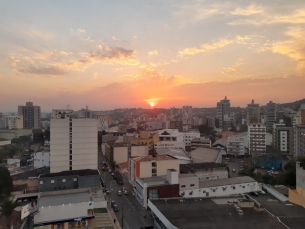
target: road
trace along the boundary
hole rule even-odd
[[[115,214],[121,226],[122,224],[122,213],[123,211],[124,223],[123,228],[135,229],[140,228],[143,226],[149,226],[153,225],[153,221],[150,217],[150,212],[142,207],[133,194],[132,187],[128,182],[126,177],[124,175],[124,184],[120,185],[112,178],[111,174],[107,171],[102,171],[103,161],[110,165],[102,154],[103,153],[99,153],[99,159],[98,164],[102,179],[106,185],[110,192],[107,196],[108,203],[110,204],[111,200],[113,200],[118,204],[120,211],[115,213]],[[120,190],[123,186],[127,189],[128,195],[123,194],[120,196],[117,195],[117,191]],[[146,215],[146,218],[143,217]]]

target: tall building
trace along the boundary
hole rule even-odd
[[[294,150],[294,138],[293,127],[286,127],[284,123],[274,123],[273,125],[273,129],[272,133],[273,135],[272,140],[272,144],[275,149],[280,153],[284,155],[291,155],[292,157]]]
[[[225,115],[228,115],[229,117],[230,109],[230,100],[227,100],[227,96],[225,96],[225,99],[220,101],[221,102],[217,102],[217,116],[216,116],[219,121],[219,127],[223,129],[224,129],[224,126],[228,124],[226,123],[225,119]]]
[[[266,152],[266,127],[261,123],[251,123],[248,128],[249,146],[249,154],[255,155],[259,155],[267,153]]]
[[[271,101],[266,105],[266,119],[267,117],[266,123],[267,131],[271,132],[273,128],[273,123],[277,122],[276,121],[276,104]]]
[[[0,129],[6,129],[7,125],[6,127],[5,115],[2,113],[0,113]]]
[[[94,115],[94,118],[97,119],[97,127],[98,131],[108,131],[108,124],[109,116],[102,113],[98,113]]]
[[[305,104],[302,104],[300,109],[301,115],[301,124],[304,125],[305,125]]]
[[[6,124],[9,130],[10,129],[23,129],[23,116],[21,115],[14,116],[10,115],[5,117],[6,119]]]
[[[93,115],[91,109],[90,111],[87,105],[86,108],[82,108],[82,109],[78,111],[78,117],[81,118],[93,118]]]
[[[170,129],[178,129],[180,133],[181,132],[183,131],[183,121],[173,120],[175,121],[170,121]]]
[[[158,114],[157,115],[157,119],[161,122],[166,122],[167,121],[167,117],[166,114],[162,113]]]
[[[303,155],[305,155],[305,125],[296,125],[294,128],[294,156],[297,157]]]
[[[33,106],[33,102],[26,102],[26,106],[18,106],[18,115],[22,115],[23,117],[23,128],[31,128],[33,129],[40,128],[40,123],[41,113],[40,106]]]
[[[73,111],[69,109],[57,109],[52,111],[50,130],[50,169],[51,173],[55,173],[63,171],[71,170],[98,169],[97,138],[97,119],[77,118],[72,117]]]
[[[215,117],[213,116],[207,116],[206,119],[206,124],[208,127],[212,127],[214,129],[216,127],[215,122]]]
[[[247,109],[247,118],[248,126],[252,123],[256,123],[260,122],[260,109],[259,104],[255,104],[253,99],[251,103],[252,104],[248,104]]]

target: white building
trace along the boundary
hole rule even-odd
[[[34,153],[34,168],[49,167],[50,165],[50,153],[48,152],[36,152],[38,153]]]
[[[187,132],[184,132],[183,141],[184,141],[186,146],[191,146],[191,144],[192,140],[196,138],[200,138],[200,134],[199,130],[191,130]]]
[[[53,173],[69,170],[94,169],[98,169],[97,162],[98,164],[97,149],[97,119],[85,119],[79,118],[77,119],[72,117],[72,110],[59,110],[52,110],[50,148],[50,171]]]
[[[147,122],[146,125],[146,130],[159,130],[163,128],[163,123],[159,121],[154,121],[150,122]]]
[[[294,155],[297,159],[298,156],[304,156],[305,154],[305,125],[296,125],[294,128]]]
[[[247,176],[221,179],[216,179],[205,181],[200,181],[196,175],[192,174],[179,174],[180,195],[186,198],[189,197],[193,198],[194,197],[203,197],[226,196],[235,195],[252,192],[261,190],[258,184],[253,178]]]
[[[202,147],[211,147],[211,140],[207,138],[201,137],[199,138],[193,138],[191,141],[191,149],[194,150],[197,148]]]
[[[191,143],[192,139],[201,137],[200,136],[200,132],[197,130],[191,130],[187,132],[179,132],[179,130],[177,129],[164,129],[156,132],[160,135],[159,136],[160,141],[167,141],[180,142],[184,142],[185,144],[185,146],[191,146]]]
[[[20,167],[20,159],[18,158],[9,158],[11,159],[7,159],[7,163],[9,169],[10,168]]]
[[[6,124],[9,130],[10,129],[23,129],[23,115],[12,116],[10,115],[5,117],[6,119]]]
[[[249,145],[249,154],[258,155],[267,153],[266,152],[266,126],[261,123],[253,123],[248,127]]]
[[[98,131],[108,131],[108,122],[109,116],[101,113],[97,114],[96,115],[95,113],[94,118],[97,119],[97,127]]]
[[[159,141],[154,144],[155,149],[185,149],[185,142],[168,141]]]
[[[236,156],[244,156],[246,152],[245,143],[245,139],[243,137],[239,136],[229,136],[227,140],[227,154],[233,155]]]
[[[11,145],[11,140],[1,139],[0,137],[0,148],[6,145]]]

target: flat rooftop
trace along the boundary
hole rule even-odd
[[[287,228],[264,211],[259,212],[252,208],[242,208],[244,214],[240,216],[234,206],[227,203],[229,199],[225,198],[223,202],[221,198],[209,199],[211,198],[195,198],[185,199],[181,203],[182,198],[176,198],[174,199],[168,199],[167,204],[164,199],[154,200],[156,199],[150,200],[167,219],[176,227],[186,229],[197,229],[201,228],[208,229],[260,229],[270,228],[275,229],[287,229]]]
[[[70,176],[74,175],[83,176],[97,175],[99,174],[98,170],[86,169],[84,170],[78,170],[64,171],[57,173],[49,173],[40,175],[39,178],[53,177],[66,176]]]
[[[199,182],[199,188],[204,188],[220,186],[234,185],[238,184],[247,183],[257,182],[252,178],[247,176],[242,176],[244,177],[236,177],[230,178],[218,179],[202,181]]]
[[[221,150],[220,148],[206,147],[200,147],[191,152],[191,157],[194,162],[215,162],[219,155]]]
[[[72,193],[60,195],[44,196],[43,196],[39,199],[39,203],[40,207],[56,206],[59,205],[74,203],[80,203],[87,202],[91,201],[91,196],[89,192],[85,192],[81,193]]]
[[[170,156],[164,155],[158,155],[154,157],[151,155],[147,155],[149,156],[142,156],[130,158],[136,162],[152,161],[156,161],[169,160],[176,160],[176,159]]]
[[[206,163],[196,163],[184,164],[180,164],[180,173],[189,173],[189,172],[193,173],[197,171],[198,170],[203,170],[221,168],[227,169],[224,167],[223,167],[219,164],[212,162],[208,162]]]

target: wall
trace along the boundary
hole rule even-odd
[[[305,207],[305,190],[299,190],[301,189],[297,187],[297,189],[295,190],[289,190],[289,202]],[[303,192],[303,196],[302,194]]]
[[[185,142],[171,141],[160,141],[155,143],[155,149],[185,149]]]
[[[77,189],[78,187],[78,176],[76,175],[74,176],[67,176],[49,177],[39,178],[38,181],[38,190],[39,192],[52,191],[67,189]],[[51,180],[54,180],[54,183],[51,183]],[[63,182],[63,180],[64,179],[67,181]],[[42,184],[40,183],[43,182]]]
[[[267,192],[271,194],[275,197],[281,201],[286,202],[284,201],[288,201],[288,198],[271,187],[269,185],[263,184],[263,187],[266,191],[267,189]]]
[[[196,175],[199,179],[201,181],[215,179],[221,179],[228,178],[228,173],[227,169],[223,167],[224,168],[218,168],[203,170],[197,170],[195,173]]]
[[[199,178],[196,176],[192,174],[180,174],[179,177],[180,192],[192,189],[199,189]],[[192,185],[194,186],[191,186]]]
[[[45,166],[48,167],[50,166],[50,153],[43,152],[39,152],[34,154],[34,168],[40,168]]]
[[[89,176],[79,176],[78,179],[78,188],[80,188],[96,186],[100,185],[100,175],[93,175]]]
[[[147,200],[148,198],[149,200],[149,191],[152,190],[158,190],[158,194],[159,198],[164,198],[179,197],[179,184],[176,184],[172,185],[166,185],[151,187],[147,187],[146,191],[146,195],[147,199],[146,198],[144,201],[144,207],[147,208]]]
[[[128,148],[127,146],[125,147],[114,147],[113,150],[113,161],[117,162],[115,163],[117,164],[124,163],[122,162],[127,162],[128,160]]]
[[[167,170],[170,169],[174,169],[180,173],[180,171],[179,160],[174,159],[172,160],[165,160],[157,161],[157,176],[160,176],[167,175]]]
[[[131,157],[136,156],[147,156],[148,154],[148,146],[146,145],[142,145],[144,146],[131,146]]]
[[[138,163],[140,164],[140,176],[139,178],[151,177],[152,175],[152,161],[146,161]],[[158,173],[157,176],[159,176]],[[157,168],[158,170],[158,167]]]

